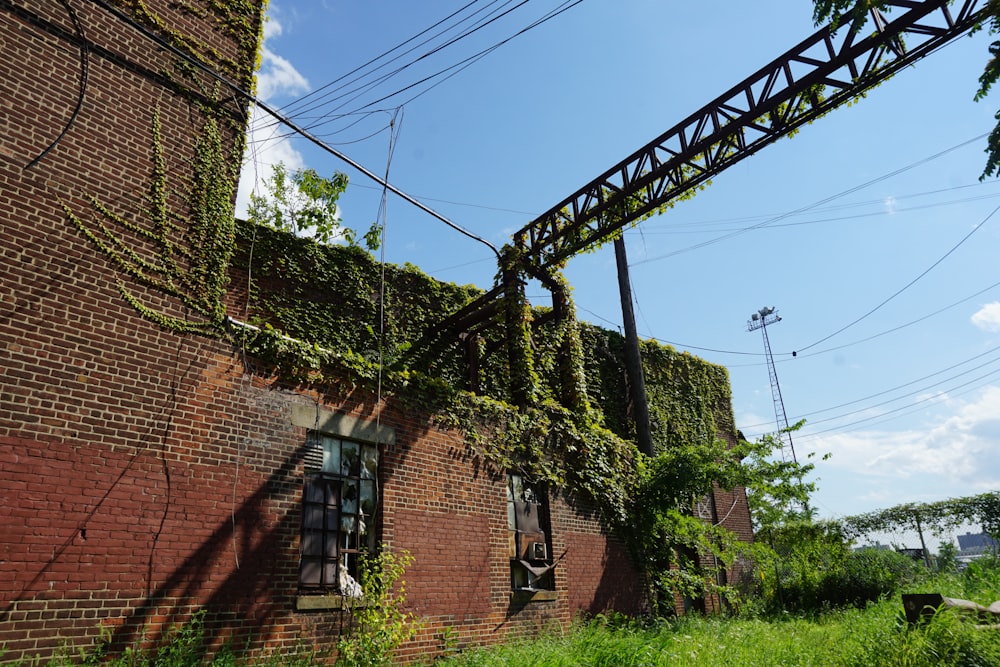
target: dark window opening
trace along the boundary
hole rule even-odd
[[[378,446],[351,441],[313,432],[310,436],[310,446],[306,455],[302,510],[302,524],[299,573],[299,584],[302,591],[336,593],[353,597],[362,596],[358,579],[358,556],[375,550],[375,533],[373,520],[377,503]]]
[[[551,551],[551,535],[547,496],[543,488],[525,480],[520,475],[510,474],[507,478],[507,508],[510,551],[511,585],[513,590],[554,590],[554,563]]]

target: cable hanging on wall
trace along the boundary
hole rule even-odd
[[[381,445],[381,420],[383,404],[382,387],[386,324],[386,263],[385,252],[387,236],[387,215],[388,189],[384,187],[376,217],[379,227],[379,261],[380,275],[378,317],[379,334],[378,345],[376,397],[375,407],[376,445]],[[390,134],[384,181],[388,182],[389,172],[397,142],[400,134],[403,108],[399,107],[394,112],[390,122]],[[374,525],[380,504],[376,502],[371,519]],[[375,480],[376,498],[379,492],[377,475]]]
[[[95,4],[143,35],[227,87],[249,103],[255,105],[324,151],[332,155],[411,204],[463,235],[488,247],[500,261],[500,251],[494,244],[459,225],[383,179],[356,161],[319,139],[314,135],[268,104],[264,102],[200,60],[182,51],[153,31],[147,28],[104,0],[90,0]]]
[[[83,106],[87,91],[89,72],[89,47],[83,27],[76,13],[67,0],[60,0],[70,18],[80,45],[80,66],[78,94],[76,105],[70,117],[60,133],[51,143],[24,167],[26,171],[39,163],[65,137],[76,120]]]

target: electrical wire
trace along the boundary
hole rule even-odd
[[[836,336],[857,324],[876,312],[919,281],[953,253],[967,241],[989,221],[1000,210],[999,206],[991,212],[956,244],[930,266],[901,288],[867,312],[846,325],[797,351],[805,351]],[[798,352],[793,352],[794,357]]]
[[[839,350],[869,341],[900,330],[916,324],[948,310],[1000,286],[1000,281],[964,298],[932,312],[903,324],[858,340],[848,343],[813,352],[805,355],[799,354],[798,358],[806,358]]]
[[[499,48],[516,38],[556,17],[582,2],[584,0],[567,0],[548,13],[512,35],[462,60],[400,88],[378,99],[341,114],[333,113],[362,96],[360,92],[348,101],[339,105],[322,115],[310,117],[304,126],[311,131],[334,120],[361,113],[370,108],[434,79],[438,79],[434,84],[418,92],[400,104],[407,105],[469,67]],[[524,5],[529,0],[524,0],[513,8],[503,12],[500,16],[489,18],[488,24]],[[418,58],[412,64],[442,49],[442,45]],[[332,136],[348,128],[343,128],[323,134],[323,136]],[[463,34],[443,46],[447,46],[468,35]],[[390,76],[408,67],[409,64],[400,68],[386,77]],[[352,122],[348,127],[355,125],[364,118]],[[480,25],[467,34],[470,34],[484,26]],[[377,113],[381,109],[374,109],[369,113]]]
[[[894,215],[943,207],[972,202],[994,199],[1000,197],[1000,192],[970,197],[942,201],[907,207],[895,207],[891,210],[872,211],[861,213],[793,222],[788,222],[771,225],[766,229],[776,229],[854,220],[859,220],[890,215]],[[662,235],[684,235],[703,234],[708,230],[695,228],[686,230],[676,228],[672,231],[660,231],[655,233]]]
[[[691,230],[682,233],[704,232],[710,227],[740,223],[750,223],[760,220],[769,219],[780,214],[773,213],[686,222],[669,222],[668,229],[658,228],[652,229],[645,225],[639,225],[622,231],[629,236],[637,233],[644,237],[674,234],[674,230],[687,228]],[[910,211],[994,198],[1000,194],[986,194],[902,208],[894,208],[890,211],[882,210],[878,212],[822,219],[817,222],[836,221],[871,215],[889,215],[894,213]],[[972,183],[900,195],[891,197],[893,202],[897,202],[962,190],[997,186],[997,181],[977,181]],[[886,197],[876,199],[868,199],[812,209],[812,212],[828,213],[877,205],[885,207]],[[791,226],[811,224],[815,221],[777,224],[773,227]],[[724,229],[721,231],[734,231],[734,229]]]
[[[292,101],[279,109],[290,115],[296,113],[295,106],[312,98],[345,78],[358,72],[387,56],[414,40],[453,18],[481,0],[473,0],[461,8],[413,36],[378,55],[352,70],[308,93]]]
[[[989,136],[989,133],[984,133],[959,144],[880,176],[830,196],[818,201],[773,217],[761,222],[669,253],[632,262],[629,266],[637,266],[665,259],[715,244],[767,226],[813,209],[863,189],[921,166]]]
[[[328,98],[328,103],[338,101],[349,95],[356,93],[356,95],[318,118],[324,118],[355,100],[366,90],[371,89],[393,77],[425,59],[464,39],[528,3],[531,0],[522,0],[516,6],[495,16],[460,35],[434,48],[387,74],[381,76],[374,81],[348,91],[341,95]],[[313,106],[302,110],[296,113],[304,113],[317,108]],[[356,80],[348,81],[348,85]],[[388,62],[394,62],[398,57]],[[417,48],[413,48],[408,53]]]
[[[407,85],[362,106],[354,109],[352,113],[356,113],[375,105],[385,102],[394,97],[450,72],[450,74],[426,89],[404,101],[402,104],[408,104],[464,70],[507,43],[583,2],[583,0],[568,1],[561,4],[559,9],[552,12],[510,36],[456,63],[424,77],[417,81]],[[523,0],[520,6],[524,4],[529,0]],[[339,110],[343,105],[335,108]],[[307,127],[313,128],[315,124]],[[348,101],[353,101],[356,97]]]
[[[997,356],[974,367],[928,385],[922,386],[899,396],[830,417],[817,420],[811,420],[807,422],[812,426],[817,424],[835,421],[876,408],[882,407],[904,399],[936,389],[940,385],[952,381],[993,364],[1000,362],[1000,356]],[[859,401],[853,401],[842,405],[843,407]],[[939,372],[925,377],[931,377],[946,371]],[[979,376],[972,381],[981,379],[986,376]],[[989,375],[999,371],[991,371]],[[997,347],[990,351],[997,351]],[[824,410],[831,410],[835,408],[828,408]],[[913,384],[918,381],[914,381],[908,384]]]
[[[299,125],[210,67],[200,60],[180,50],[159,35],[134,20],[104,0],[89,0],[100,7],[160,46],[193,65],[249,102],[254,104],[262,110],[282,122],[322,150],[336,157],[392,192],[460,233],[489,247],[500,261],[500,252],[492,243],[463,228],[386,181],[346,155],[320,140]]]
[[[383,407],[382,390],[384,354],[386,331],[386,315],[385,302],[387,290],[386,265],[385,251],[387,239],[387,229],[388,189],[384,187],[376,218],[380,225],[380,285],[378,315],[379,334],[375,424],[376,428],[376,445],[380,444],[382,407]],[[390,167],[401,130],[403,109],[399,108],[394,114],[390,122],[391,129],[384,180],[388,182]],[[375,503],[372,519],[373,523],[379,503]],[[378,479],[376,475],[374,482],[376,487],[376,498],[378,495]]]
[[[77,102],[74,109],[59,135],[42,151],[24,167],[24,171],[30,169],[36,165],[57,146],[68,133],[78,117],[84,103],[88,86],[89,72],[89,47],[83,27],[76,13],[67,0],[60,0],[70,17],[80,45],[80,67]]]
[[[302,118],[308,113],[315,111],[344,97],[344,95],[332,96],[337,92],[371,74],[376,72],[431,41],[447,33],[478,14],[484,10],[480,10],[463,19],[454,25],[447,27],[403,53],[380,65],[370,72],[362,74],[339,86],[333,87],[337,83],[374,63],[397,50],[422,35],[454,17],[476,3],[472,2],[434,25],[388,50],[364,64],[322,86],[317,90],[287,104],[282,109],[289,117],[293,115],[304,120],[317,120],[332,115],[331,111],[322,115]],[[390,77],[464,37],[464,34],[433,51],[422,55],[388,75],[384,75],[382,81],[386,76]],[[299,106],[299,101],[316,96],[321,89],[327,91],[305,106]],[[352,115],[351,111],[337,116],[338,117]],[[486,8],[494,4],[498,1],[493,0]],[[507,0],[504,5],[509,4],[512,0]]]
[[[893,415],[884,421],[907,415],[922,408],[923,404],[930,402],[938,402],[973,391],[994,381],[995,377],[1000,376],[1000,369],[984,374],[956,386],[946,391],[942,391],[904,406],[842,425],[815,432],[808,432],[797,436],[800,441],[814,439],[821,435],[833,432],[842,432],[856,426]],[[954,390],[965,387],[966,391],[955,394]],[[984,380],[986,381],[979,384],[974,384]]]

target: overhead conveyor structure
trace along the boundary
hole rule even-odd
[[[884,3],[886,12],[876,9],[848,12],[763,67],[567,197],[514,234],[513,242],[519,262],[516,267],[501,267],[501,282],[428,332],[428,338],[446,336],[468,341],[479,331],[497,324],[502,298],[523,294],[524,278],[535,278],[553,292],[553,317],[558,317],[565,297],[551,278],[552,271],[575,255],[607,241],[629,225],[660,212],[668,204],[684,197],[724,170],[806,124],[855,99],[901,70],[972,30],[988,17],[986,0],[897,0]]]

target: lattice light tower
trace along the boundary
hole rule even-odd
[[[782,320],[773,306],[767,306],[752,314],[751,318],[747,323],[747,331],[761,330],[763,339],[778,431],[777,438],[781,446],[783,460],[787,460],[789,453],[793,462],[797,461],[783,401],[766,328],[770,324],[776,324]]]

